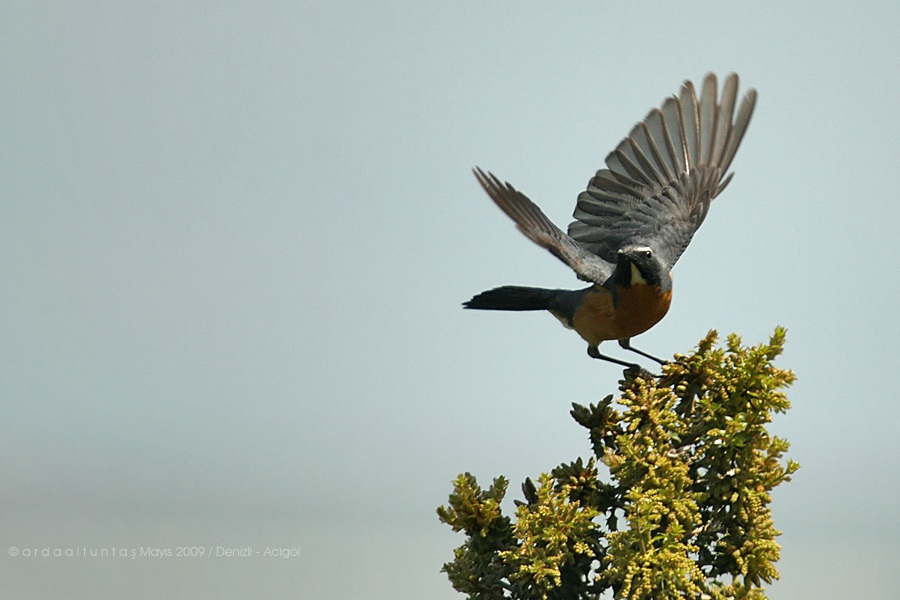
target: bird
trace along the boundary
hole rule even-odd
[[[587,188],[578,195],[572,221],[566,233],[553,224],[535,203],[508,183],[476,166],[472,172],[488,196],[512,219],[523,234],[573,269],[578,278],[591,284],[585,289],[567,290],[509,285],[484,291],[462,304],[467,309],[510,311],[548,311],[566,327],[575,330],[587,344],[588,356],[638,370],[641,366],[600,352],[600,343],[615,340],[623,348],[664,365],[667,361],[631,346],[631,339],[655,326],[666,315],[672,299],[672,269],[708,213],[711,202],[725,189],[734,175],[728,171],[752,117],[757,97],[756,89],[749,89],[737,104],[739,76],[732,72],[724,80],[720,97],[716,74],[706,74],[699,93],[691,81],[684,81],[678,94],[668,97],[659,108],[652,109],[605,159],[605,165],[590,179]]]

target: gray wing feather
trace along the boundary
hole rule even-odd
[[[711,202],[728,184],[732,174],[726,174],[748,125],[755,105],[756,92],[751,90],[743,97],[735,117],[738,83],[736,73],[727,77],[719,101],[716,76],[710,73],[704,80],[699,97],[693,84],[686,81],[678,95],[668,98],[659,109],[652,110],[606,158],[606,168],[599,170],[579,197],[574,215],[576,219],[568,228],[570,238],[608,263],[615,263],[617,249],[632,243],[644,243],[654,248],[668,269],[674,265],[705,218]]]
[[[474,174],[481,185],[494,202],[510,217],[515,221],[519,229],[530,239],[540,246],[548,250],[572,268],[580,279],[602,284],[612,273],[614,266],[596,255],[589,252],[550,221],[537,205],[508,183],[501,182],[496,176],[476,168]]]

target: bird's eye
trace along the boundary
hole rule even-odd
[[[645,249],[640,252],[640,256],[645,259],[650,259],[652,256],[652,251],[649,249]]]

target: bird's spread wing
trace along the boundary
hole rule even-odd
[[[699,100],[692,82],[685,82],[679,95],[668,98],[660,108],[652,110],[606,159],[607,168],[599,170],[585,191],[579,195],[573,221],[568,228],[569,238],[608,263],[615,263],[617,249],[632,243],[646,244],[655,249],[665,266],[670,269],[680,256],[705,218],[711,202],[725,187],[732,177],[726,173],[749,123],[756,100],[756,92],[752,89],[745,94],[735,115],[739,76],[732,74],[725,80],[721,102],[718,98],[716,75],[710,74],[705,78]]]
[[[519,229],[530,239],[540,246],[548,250],[572,268],[581,279],[602,284],[612,273],[614,266],[596,255],[589,252],[551,222],[537,205],[508,183],[502,183],[494,174],[484,172],[477,168],[473,171],[480,184],[495,203],[510,217],[515,221]]]

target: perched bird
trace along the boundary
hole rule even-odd
[[[739,76],[732,74],[727,77],[719,100],[716,75],[707,74],[698,98],[694,85],[686,80],[680,91],[646,116],[605,160],[606,168],[600,169],[579,196],[567,234],[554,225],[529,198],[495,176],[476,167],[474,174],[485,191],[529,239],[546,249],[572,268],[579,278],[592,284],[582,290],[559,290],[509,285],[482,292],[463,304],[470,309],[517,311],[547,310],[586,340],[589,356],[635,369],[640,366],[600,353],[599,344],[614,339],[623,348],[664,364],[663,360],[631,346],[630,339],[650,329],[666,315],[672,298],[671,270],[706,217],[711,202],[727,186],[733,174],[725,175],[749,124],[757,96],[753,88],[747,92],[736,109]]]

